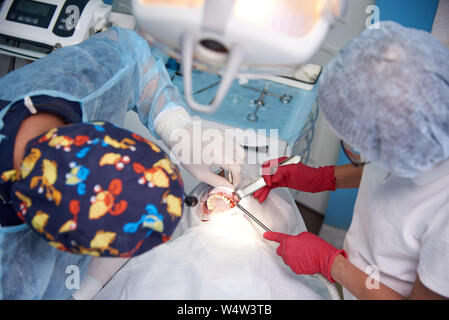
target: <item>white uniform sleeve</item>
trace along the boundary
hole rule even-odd
[[[425,230],[421,240],[421,248],[418,267],[418,274],[421,281],[426,287],[436,293],[449,298],[449,202],[442,209],[435,213],[435,217],[430,221],[428,226]]]

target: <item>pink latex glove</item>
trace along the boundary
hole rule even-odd
[[[263,177],[267,185],[253,194],[260,202],[264,202],[272,188],[286,187],[301,191],[313,193],[325,191],[335,191],[336,187],[336,183],[334,174],[335,166],[328,166],[316,168],[310,167],[303,164],[302,163],[282,166],[279,166],[273,175],[270,174],[270,168],[273,167],[283,160],[288,159],[285,157],[266,161],[262,166]]]
[[[330,277],[330,271],[335,258],[341,254],[347,259],[347,253],[343,250],[338,250],[327,242],[312,233],[307,232],[303,232],[295,236],[273,232],[265,232],[263,236],[268,240],[277,242],[280,244],[276,251],[278,255],[282,257],[285,263],[297,274],[305,274],[310,275],[320,273],[332,282],[336,282]]]

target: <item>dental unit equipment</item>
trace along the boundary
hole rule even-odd
[[[41,58],[53,50],[64,47],[80,43],[91,35],[102,30],[109,25],[112,6],[104,4],[102,0],[67,0],[63,1],[55,0],[41,0],[37,1],[29,0],[5,0],[1,7],[0,16],[0,34],[7,39],[12,39],[31,44],[37,47],[45,49],[46,53],[41,52],[41,50],[27,49],[17,47],[4,44],[0,44],[0,52],[15,56],[33,60]]]
[[[195,111],[206,113],[214,113],[220,106],[230,88],[234,78],[247,79],[260,75],[273,74],[277,76],[291,76],[318,51],[336,17],[345,15],[347,0],[178,0],[164,1],[160,0],[132,0],[132,13],[136,19],[139,32],[151,43],[173,58],[183,63],[184,94],[187,104]],[[222,80],[216,95],[210,105],[202,105],[193,99],[192,86],[192,72],[193,66],[200,70],[221,74]]]

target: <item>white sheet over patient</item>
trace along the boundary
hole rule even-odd
[[[329,299],[330,295],[324,285],[317,279],[310,276],[300,276],[293,273],[275,253],[277,244],[266,240],[262,237],[264,231],[256,224],[242,213],[229,217],[202,222],[194,209],[187,208],[171,240],[137,257],[133,258],[119,271],[105,288],[97,295],[96,299],[243,299]],[[267,200],[262,205],[252,196],[245,198],[245,207],[273,231],[296,234],[306,230],[304,223],[288,190],[284,189],[276,189],[271,192]],[[208,186],[203,184],[198,187],[200,191]],[[252,179],[247,177],[243,184]]]

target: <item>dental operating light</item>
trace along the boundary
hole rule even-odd
[[[245,75],[264,74],[290,75],[308,61],[319,49],[336,17],[343,15],[347,1],[343,0],[132,0],[132,10],[137,22],[138,30],[148,41],[164,51],[169,56],[182,62],[185,100],[193,110],[206,113],[212,113],[218,109],[233,81],[236,77],[245,78]],[[193,100],[192,89],[192,67],[205,71],[221,74],[222,80],[214,100],[210,105],[202,105]]]

